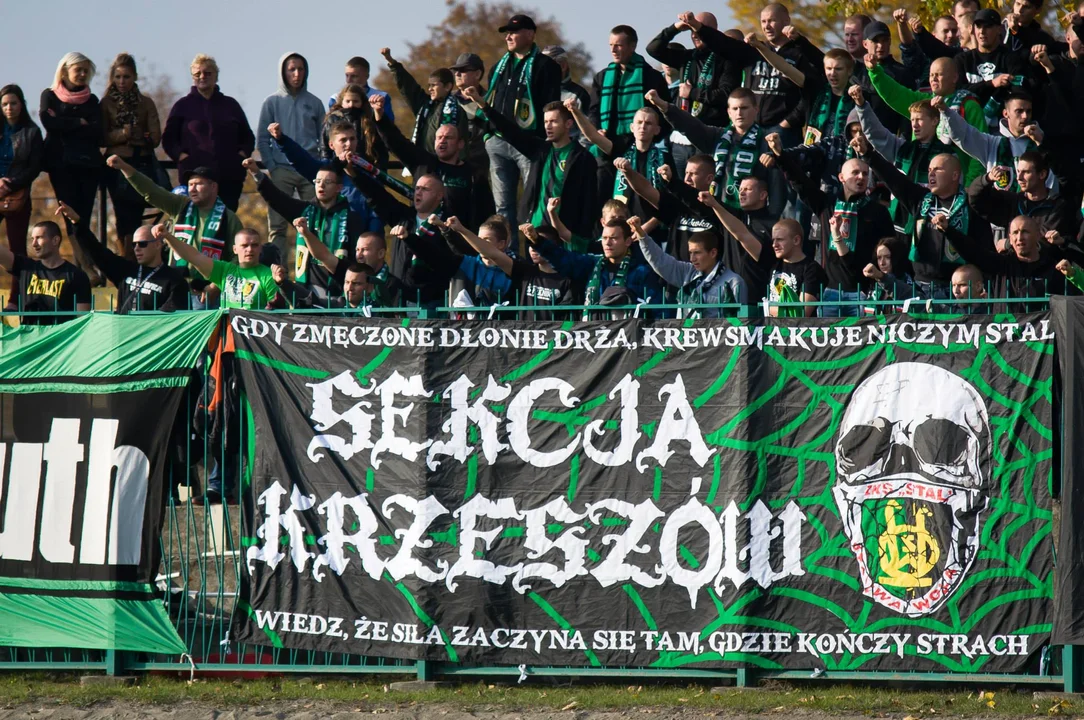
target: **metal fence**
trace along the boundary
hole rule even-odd
[[[98,671],[113,674],[137,672],[222,673],[251,675],[267,673],[406,675],[425,681],[438,677],[549,676],[603,679],[670,679],[750,686],[767,679],[795,680],[941,682],[1044,686],[1076,693],[1084,689],[1083,654],[1081,647],[1049,647],[1043,650],[1042,661],[1032,672],[1017,674],[967,674],[943,672],[823,672],[810,670],[767,670],[751,667],[731,669],[699,669],[630,667],[478,666],[265,647],[236,642],[230,631],[243,609],[238,600],[248,572],[242,559],[246,543],[241,530],[245,503],[211,504],[196,496],[212,465],[225,466],[225,443],[213,446],[205,432],[189,432],[183,458],[169,470],[168,486],[173,489],[164,509],[160,568],[156,583],[168,612],[188,650],[184,656],[162,656],[110,651],[48,649],[0,648],[0,670]],[[389,313],[424,318],[445,317],[465,310],[445,307],[432,310],[413,308],[375,309],[373,315]],[[497,319],[538,307],[498,306],[476,309]],[[608,308],[629,313],[678,310],[680,305]],[[193,389],[186,398],[186,417],[196,417],[202,393]],[[962,303],[977,314],[990,312],[991,304],[1006,301],[995,299]],[[1034,312],[1047,309],[1046,298],[1013,299]],[[862,302],[863,306],[875,307],[878,314],[900,307],[899,301]],[[937,310],[947,300],[929,304],[917,301],[908,308],[913,313]],[[749,307],[713,306],[735,316],[749,315]],[[821,309],[851,303],[815,303]],[[210,371],[206,363],[200,369],[205,382]],[[807,304],[792,304],[784,308],[803,310]],[[566,308],[579,318],[582,308]],[[340,313],[345,311],[324,310],[309,312]],[[186,468],[178,478],[177,467]]]

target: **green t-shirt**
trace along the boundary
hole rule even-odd
[[[243,268],[233,262],[226,262],[215,260],[208,280],[221,289],[221,307],[225,309],[232,308],[255,310],[263,310],[278,293],[278,287],[274,280],[270,269],[262,264],[251,268]]]
[[[542,171],[541,186],[538,201],[531,219],[531,224],[537,227],[545,225],[547,216],[546,209],[547,203],[550,198],[561,196],[566,177],[568,161],[573,149],[573,143],[569,142],[564,148],[551,147],[551,151],[548,155]]]

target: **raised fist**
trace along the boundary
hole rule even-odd
[[[879,270],[874,264],[870,263],[863,268],[863,275],[874,280],[879,280],[884,277],[884,273]]]
[[[897,24],[903,25],[907,23],[909,16],[907,10],[904,8],[899,8],[893,11],[893,18]]]
[[[848,93],[855,105],[861,107],[865,105],[864,94],[862,88],[856,84],[849,87]]]
[[[662,164],[656,171],[659,176],[664,182],[669,183],[673,181],[673,169],[667,164]]]
[[[949,216],[944,213],[938,213],[929,219],[931,223],[939,232],[945,232],[949,226]]]
[[[267,129],[272,138],[276,140],[280,140],[283,136],[280,123],[275,122],[268,125]]]
[[[777,156],[781,155],[783,148],[781,138],[779,133],[770,133],[765,138],[769,148],[773,154]]]
[[[627,158],[621,157],[615,159],[613,163],[616,169],[622,172],[629,172],[632,168],[632,164]]]
[[[278,264],[272,264],[270,269],[272,274],[273,279],[277,284],[281,284],[287,280],[287,273],[286,268]]]
[[[309,226],[307,218],[303,216],[294,219],[292,224],[293,224],[297,232],[302,235],[309,230]]]
[[[259,167],[257,161],[250,157],[243,160],[242,163],[243,168],[251,174],[255,175],[259,174]]]

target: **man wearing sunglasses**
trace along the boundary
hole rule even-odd
[[[76,228],[74,238],[94,263],[116,287],[118,292],[116,313],[123,314],[138,311],[158,311],[169,312],[189,309],[190,292],[188,283],[180,269],[163,262],[162,242],[153,238],[150,225],[137,228],[133,238],[135,262],[119,256],[107,248],[94,234],[89,227],[71,207],[61,202],[55,213],[71,222]]]

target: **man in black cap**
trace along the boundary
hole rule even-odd
[[[977,45],[976,49],[963,51],[956,57],[961,83],[983,103],[989,132],[999,133],[1001,114],[1005,101],[1012,90],[1022,88],[1030,92],[1035,90],[1031,81],[1027,58],[1013,51],[1003,43],[1003,29],[1001,15],[994,9],[984,8],[974,13],[973,30]]]
[[[883,126],[892,134],[910,135],[908,120],[893,110],[877,93],[869,78],[869,68],[879,65],[891,78],[904,87],[913,90],[917,90],[915,77],[907,67],[893,57],[891,53],[892,39],[888,24],[875,20],[867,24],[863,32],[864,64],[856,64],[852,79],[863,91],[873,111]]]
[[[187,186],[188,195],[177,195],[161,187],[157,183],[141,173],[116,154],[107,159],[108,166],[121,172],[135,190],[143,196],[147,203],[172,217],[172,234],[182,241],[197,248],[201,254],[215,260],[229,260],[231,256],[232,240],[245,227],[234,212],[227,208],[220,197],[216,173],[208,167],[197,167],[185,173],[182,180]],[[192,290],[198,297],[193,299],[193,309],[203,309],[205,301],[213,306],[217,300],[218,290],[213,289],[205,295],[209,283],[201,277],[195,275],[191,278]],[[178,257],[174,263],[188,273],[188,262]]]
[[[475,88],[484,94],[485,90],[481,83],[484,73],[484,64],[480,57],[473,53],[461,53],[451,67],[455,80],[455,96],[468,120],[468,135],[466,139],[466,158],[479,174],[475,178],[477,183],[484,182],[489,170],[489,160],[485,145],[485,137],[488,127],[484,117],[480,115],[478,106],[466,98],[462,93],[468,88]],[[385,104],[385,116],[389,105]],[[389,120],[394,121],[393,116],[389,116]]]
[[[543,108],[550,103],[559,101],[561,93],[561,68],[555,61],[541,53],[535,42],[536,24],[527,15],[515,15],[498,30],[504,34],[508,50],[490,71],[488,90],[485,95],[488,113],[499,113],[523,130],[534,134],[541,139],[545,134],[542,124]],[[512,227],[517,227],[516,214],[517,189],[520,177],[527,178],[531,165],[529,159],[498,135],[492,135],[485,141],[490,160],[490,180],[497,211],[507,219]]]

